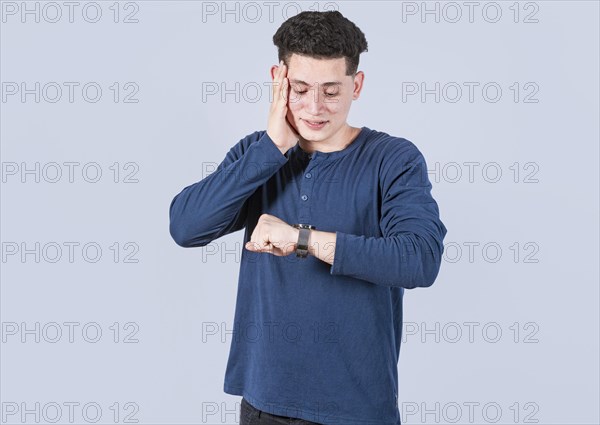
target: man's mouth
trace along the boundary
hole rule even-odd
[[[303,120],[312,125],[319,125],[327,122],[327,120],[321,120],[317,121],[307,120],[305,119]]]

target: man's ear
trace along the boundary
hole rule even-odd
[[[275,79],[274,78],[274,74],[276,73],[278,69],[278,65],[273,65],[270,70],[271,80]]]
[[[355,76],[354,78],[353,85],[354,85],[353,92],[353,100],[355,100],[359,98],[361,90],[362,90],[365,76],[363,71],[358,71]]]

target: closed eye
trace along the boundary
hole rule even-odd
[[[325,92],[324,94],[328,97],[334,97],[338,95],[340,93],[331,93]],[[294,92],[301,95],[307,93],[307,90],[301,91],[297,91],[299,90],[294,89]]]

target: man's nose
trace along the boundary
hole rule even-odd
[[[321,94],[318,90],[312,90],[309,92],[310,94],[307,99],[307,103],[304,108],[313,116],[318,116],[322,110],[324,106],[324,100],[325,96]]]

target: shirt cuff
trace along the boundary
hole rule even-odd
[[[265,153],[271,157],[276,157],[277,160],[282,163],[287,161],[287,158],[281,151],[270,137],[266,131],[264,133],[258,141],[261,146],[264,146]]]
[[[347,235],[348,234],[336,231],[336,237],[334,257],[334,261],[330,268],[330,275],[343,275],[343,263],[346,257],[345,254],[345,250],[347,238]]]

